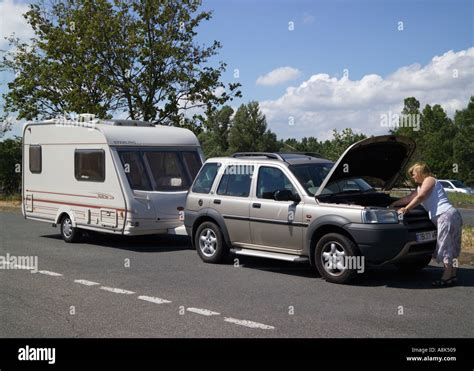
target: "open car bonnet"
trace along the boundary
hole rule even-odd
[[[316,196],[320,195],[327,186],[334,182],[350,178],[369,177],[377,179],[381,181],[383,190],[387,190],[391,189],[400,176],[401,173],[415,151],[416,144],[413,140],[404,136],[386,135],[368,138],[353,144],[347,149],[332,168],[324,180],[316,193]]]

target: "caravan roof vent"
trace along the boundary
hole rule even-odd
[[[133,120],[118,120],[113,119],[109,120],[105,120],[101,122],[104,124],[115,126],[128,126],[147,127],[152,127],[156,126],[153,123],[145,121]]]
[[[78,114],[78,121],[81,122],[90,122],[96,118],[95,115],[96,114],[85,113],[81,113],[83,114]]]

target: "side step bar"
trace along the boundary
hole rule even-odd
[[[273,259],[280,260],[295,262],[305,262],[309,261],[308,257],[304,256],[279,253],[263,251],[250,249],[240,248],[233,248],[229,251],[238,255],[252,256],[255,257],[269,258]]]

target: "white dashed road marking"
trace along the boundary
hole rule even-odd
[[[117,288],[108,287],[104,286],[101,286],[100,289],[111,292],[121,294],[134,294],[135,292],[123,289]]]
[[[62,274],[54,272],[42,270],[43,271],[38,271],[38,273],[51,276],[63,276]]]
[[[27,270],[33,271],[34,269],[35,271],[35,267],[31,267],[27,265],[20,265],[8,262],[6,265],[8,268],[9,269]],[[31,272],[34,273],[36,272]]]
[[[78,283],[83,285],[90,286],[99,285],[99,283],[91,281],[85,280],[79,279],[81,280],[74,280],[75,283]]]
[[[187,311],[199,314],[206,316],[211,316],[220,315],[220,313],[205,309],[196,308],[190,307],[191,308],[187,308]]]
[[[224,321],[238,325],[252,328],[256,328],[268,330],[273,330],[274,328],[275,327],[271,326],[251,321],[235,319],[236,318],[225,317]]]
[[[230,317],[225,317],[223,321],[230,323],[250,328],[269,330],[275,329],[275,327],[257,322],[246,320],[241,320]],[[207,309],[191,307],[187,307],[187,311],[206,316],[217,316],[221,314]],[[158,304],[172,303],[171,301],[157,297],[155,297],[140,295],[138,299]],[[131,295],[136,293],[133,291],[105,286],[101,286],[100,289],[114,293]],[[74,282],[87,286],[91,286],[100,285],[100,283],[82,279],[74,280]],[[38,273],[51,276],[63,276],[62,274],[50,271],[43,270],[36,272]],[[24,266],[15,265],[15,268],[20,269],[32,269],[32,268]]]
[[[171,301],[163,299],[157,297],[143,296],[138,296],[138,299],[150,302],[157,304],[171,303]]]

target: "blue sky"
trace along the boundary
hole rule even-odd
[[[214,18],[203,26],[199,39],[206,40],[218,39],[224,45],[218,57],[228,63],[227,81],[233,81],[233,68],[239,68],[244,100],[274,99],[284,92],[285,86],[270,88],[255,86],[256,78],[279,66],[292,66],[303,72],[297,82],[301,82],[314,73],[326,73],[332,76],[341,76],[347,67],[351,79],[359,79],[365,75],[374,73],[385,76],[400,67],[414,63],[426,64],[435,56],[450,50],[458,51],[473,46],[473,1],[467,1],[321,1],[298,0],[293,1],[209,0],[203,2],[203,8],[214,10]],[[288,24],[294,21],[294,31],[288,31]],[[398,30],[398,21],[403,21],[403,31]]]
[[[229,66],[223,77],[224,82],[241,82],[243,98],[230,104],[235,107],[251,100],[258,100],[266,116],[269,128],[282,137],[316,136],[324,140],[331,136],[332,129],[342,130],[345,126],[369,134],[377,134],[388,130],[380,126],[380,113],[399,112],[405,96],[415,95],[424,104],[441,103],[451,115],[466,105],[470,95],[474,93],[474,10],[473,1],[461,0],[429,1],[412,0],[402,1],[368,1],[250,0],[203,0],[202,9],[213,11],[213,18],[201,25],[197,41],[208,44],[215,39],[224,44],[215,60],[224,60]],[[18,9],[28,3],[12,0],[0,0],[0,16],[4,24],[0,29],[1,36],[15,28],[22,29],[21,20],[13,23],[12,19],[20,19]],[[280,82],[274,80],[274,75],[268,75],[267,84],[257,84],[257,79],[281,68],[286,69]],[[0,92],[5,92],[5,83],[12,77],[0,72]],[[294,124],[288,125],[288,117],[293,117]],[[236,68],[239,72],[239,79],[233,77]],[[290,21],[295,28],[289,31]],[[451,76],[456,69],[456,79]],[[345,68],[348,76],[343,78]]]

